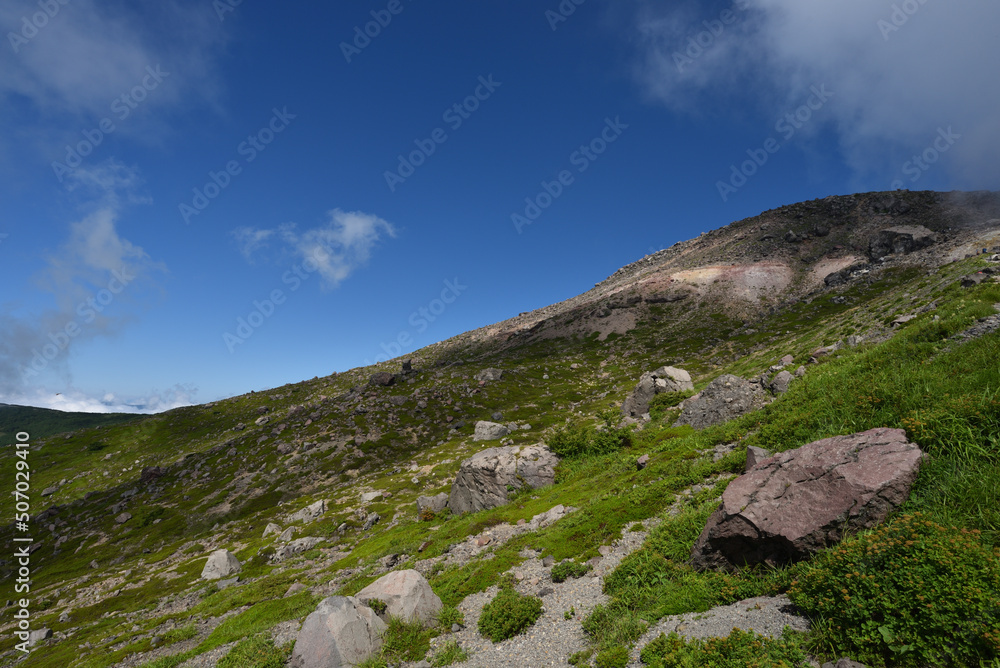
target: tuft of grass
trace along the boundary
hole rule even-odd
[[[449,640],[443,646],[431,659],[431,666],[437,668],[451,665],[453,664],[467,661],[469,657],[466,651],[461,648],[455,640]]]
[[[560,583],[571,577],[578,578],[589,572],[591,568],[589,564],[580,564],[572,560],[567,560],[552,567],[551,576],[553,583]]]
[[[272,639],[265,634],[261,634],[251,638],[247,638],[239,643],[224,657],[217,664],[218,668],[283,668],[292,651],[292,642],[281,648],[276,647]]]
[[[535,623],[542,613],[542,602],[539,598],[521,594],[512,588],[504,587],[491,601],[484,606],[478,624],[478,630],[480,634],[496,643],[519,634]]]

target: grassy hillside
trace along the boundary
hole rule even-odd
[[[398,569],[435,559],[430,584],[448,607],[496,583],[524,558],[525,547],[583,563],[637,522],[660,518],[644,545],[604,580],[609,602],[581,621],[596,656],[621,654],[648,625],[667,614],[702,611],[757,594],[789,593],[816,617],[813,632],[788,642],[825,660],[847,654],[873,665],[988,665],[1000,653],[1000,601],[987,595],[979,602],[970,586],[999,590],[1000,494],[1000,339],[996,332],[966,341],[954,336],[996,312],[1000,291],[996,282],[963,289],[958,279],[989,264],[980,256],[934,266],[891,262],[841,286],[799,298],[770,300],[754,315],[735,318],[722,294],[645,305],[631,330],[606,335],[573,331],[573,320],[590,318],[590,311],[562,310],[560,335],[514,337],[501,341],[466,336],[416,353],[413,373],[399,374],[390,387],[368,381],[375,371],[400,372],[399,361],[38,441],[30,452],[33,490],[60,485],[44,504],[34,496],[32,513],[57,504],[33,525],[40,548],[32,554],[34,625],[51,627],[57,636],[18,665],[101,668],[126,662],[163,668],[225,646],[235,665],[280,665],[281,652],[266,633],[284,621],[302,619],[324,596],[355,593],[386,571],[379,559],[398,554]],[[916,611],[900,629],[885,606],[916,594],[880,595],[894,569],[872,566],[857,576],[867,589],[849,592],[842,566],[854,549],[873,552],[861,537],[847,541],[844,550],[788,569],[696,574],[684,561],[728,481],[743,470],[746,445],[783,451],[821,438],[880,426],[901,428],[931,456],[894,527],[925,537],[899,542],[898,558],[924,569],[918,579],[942,604],[932,615]],[[704,431],[670,427],[677,411],[664,403],[642,429],[619,429],[612,417],[642,372],[668,363],[690,370],[698,390],[722,373],[757,376],[786,353],[809,371],[768,407]],[[471,440],[474,423],[496,415],[523,426],[508,437],[511,444],[546,443],[572,453],[559,465],[555,486],[520,494],[507,506],[465,516],[440,515],[424,522],[416,516],[415,498],[448,490],[461,461],[485,446]],[[466,564],[443,563],[452,548],[487,528],[530,518],[559,504],[578,508],[561,521],[494,546]],[[316,548],[274,565],[275,537],[263,537],[264,526],[323,498],[327,512],[295,534],[323,538]],[[221,589],[198,579],[208,553],[220,548],[232,550],[244,565],[239,585]],[[961,592],[978,620],[960,643],[940,639],[964,613],[952,607],[948,592]],[[707,666],[704,652],[723,651],[665,642],[649,665],[669,665],[666,655]],[[822,608],[824,573],[837,580],[838,606]],[[17,659],[8,623],[0,636],[2,661]],[[850,338],[861,338],[810,364],[812,351]],[[908,524],[915,517],[941,530],[941,542]],[[502,380],[480,382],[475,376],[488,367],[503,369]],[[848,615],[854,607],[881,623],[868,627]],[[752,638],[734,640],[736,651],[757,651]],[[737,447],[716,462],[711,451],[731,442]],[[364,531],[364,516],[374,511],[382,520]],[[361,492],[388,492],[377,501],[362,502]],[[14,563],[1,561],[4,580],[11,583]],[[12,452],[2,452],[0,466],[12,471]],[[12,499],[6,494],[1,511],[12,517]],[[645,453],[651,462],[640,472],[634,462]],[[900,314],[917,316],[901,326],[891,325]],[[307,588],[285,599],[292,582]],[[974,570],[956,548],[978,560]]]
[[[124,423],[136,419],[141,416],[125,414],[103,414],[67,412],[33,407],[0,404],[0,442],[7,443],[13,442],[16,432],[28,432],[33,439],[43,439],[54,435],[77,430]]]

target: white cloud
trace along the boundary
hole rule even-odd
[[[375,247],[384,236],[395,238],[396,230],[390,223],[374,215],[358,211],[346,212],[338,208],[328,212],[329,220],[325,226],[300,232],[294,224],[285,224],[274,230],[266,230],[244,227],[233,231],[242,252],[249,261],[254,252],[260,248],[264,241],[277,234],[289,252],[299,260],[315,263],[327,286],[336,287],[354,271],[368,262]]]
[[[153,391],[147,395],[121,398],[112,393],[101,393],[91,394],[69,387],[58,393],[47,389],[38,388],[10,394],[0,394],[0,403],[45,408],[69,412],[100,413],[157,413],[193,404],[193,397],[198,392],[196,388],[178,385],[164,392]]]
[[[835,95],[823,114],[829,113],[840,139],[844,158],[860,174],[881,174],[897,170],[901,161],[924,149],[940,128],[951,127],[964,138],[946,157],[962,187],[997,186],[997,152],[1000,146],[1000,128],[995,119],[1000,103],[1000,88],[995,85],[1000,43],[994,34],[1000,22],[1000,4],[992,0],[906,0],[811,0],[747,0],[748,9],[735,11],[740,17],[709,43],[702,54],[679,69],[672,54],[686,51],[689,38],[706,29],[702,21],[719,18],[701,11],[691,18],[691,4],[642,3],[636,24],[642,46],[638,74],[646,90],[674,110],[693,111],[710,104],[714,110],[748,96],[768,113],[784,113],[812,85],[825,84]],[[910,13],[894,13],[894,6],[905,7]]]

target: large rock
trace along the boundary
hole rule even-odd
[[[323,600],[314,612],[307,616],[298,634],[289,664],[290,668],[339,668],[358,665],[378,651],[382,644],[382,637],[388,626],[368,607],[353,597],[334,596]]]
[[[768,402],[768,394],[761,385],[730,374],[726,374],[715,379],[699,394],[684,402],[681,414],[674,426],[689,424],[696,429],[700,429],[725,422],[762,407]]]
[[[313,520],[325,513],[326,509],[326,500],[320,500],[288,516],[288,522],[304,521],[308,522]]]
[[[498,440],[510,434],[510,429],[504,425],[487,421],[478,421],[475,426],[474,441],[479,441]]]
[[[304,537],[289,542],[285,545],[277,549],[272,559],[273,562],[278,563],[296,555],[301,554],[312,549],[317,545],[325,541],[323,538],[315,537]]]
[[[386,603],[385,615],[409,621],[418,621],[426,625],[434,620],[443,607],[442,601],[432,590],[426,579],[414,569],[391,572],[380,578],[357,593],[356,598],[367,605],[374,598]]]
[[[448,506],[449,496],[447,493],[443,492],[435,496],[419,496],[416,501],[418,516],[422,516],[427,511],[436,515],[444,510]]]
[[[909,443],[902,429],[877,428],[858,434],[828,438],[768,458],[732,482],[723,494],[722,503],[709,519],[692,551],[691,562],[695,568],[728,570],[761,562],[776,565],[802,560],[822,549],[838,543],[848,534],[876,525],[905,500],[917,475],[923,454],[915,444]]]
[[[519,489],[524,486],[538,488],[554,483],[554,470],[559,458],[543,444],[523,448],[513,447],[489,448],[462,462],[457,476],[452,486],[448,505],[453,513],[474,512],[506,504],[508,499],[508,487]]]
[[[640,418],[649,411],[650,403],[654,396],[661,393],[679,392],[693,390],[693,384],[689,373],[684,370],[668,366],[664,366],[652,372],[647,372],[642,375],[638,383],[630,395],[626,398],[621,410],[623,417]]]
[[[907,254],[934,244],[936,240],[936,234],[924,226],[900,226],[881,230],[876,238],[869,243],[869,257],[874,260],[892,254]]]
[[[215,580],[223,578],[235,573],[240,572],[242,566],[234,554],[223,548],[212,553],[209,557],[202,571],[201,578],[208,580]]]

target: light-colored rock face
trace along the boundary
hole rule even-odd
[[[622,413],[623,417],[639,418],[648,412],[650,403],[656,394],[688,391],[694,388],[690,375],[687,371],[669,366],[664,366],[652,372],[647,372],[643,374],[633,391],[626,399],[622,407]]]
[[[263,534],[263,538],[273,534],[281,534],[282,530],[280,526],[273,523],[269,523],[265,528]]]
[[[225,549],[221,549],[214,552],[210,555],[200,577],[207,580],[217,580],[241,571],[241,565],[235,555]]]
[[[786,370],[782,370],[774,376],[774,377],[771,381],[771,390],[776,394],[782,394],[788,391],[789,387],[794,379],[794,376]]]
[[[290,522],[302,521],[309,522],[325,513],[326,509],[326,500],[320,500],[288,516]]]
[[[504,425],[487,421],[478,421],[475,426],[474,441],[481,441],[498,440],[508,435],[510,431],[508,427]]]
[[[824,439],[768,458],[731,483],[723,495],[722,504],[710,518],[692,551],[691,564],[700,569],[715,568],[729,570],[742,565],[764,562],[776,565],[801,560],[842,540],[845,534],[872,527],[880,522],[906,499],[916,478],[923,455],[916,445],[908,442],[904,430],[880,428],[852,435]]]
[[[515,489],[526,485],[534,489],[553,484],[558,457],[542,444],[525,448],[511,447],[489,448],[462,462],[459,472],[452,486],[448,504],[453,513],[474,512],[503,505],[508,501],[508,485]]]
[[[378,651],[382,643],[381,637],[387,629],[386,624],[368,607],[353,597],[334,596],[323,600],[314,612],[307,616],[297,637],[293,653],[289,663],[290,668],[345,668],[362,662]]]
[[[441,512],[448,506],[449,496],[447,493],[443,492],[434,496],[420,496],[416,500],[418,516],[422,515],[426,511],[436,514]]]
[[[726,374],[715,379],[698,395],[686,401],[681,414],[674,426],[688,424],[696,429],[700,429],[727,421],[764,406],[768,400],[768,394],[760,385],[730,374]]]
[[[388,573],[360,591],[355,597],[365,604],[374,599],[382,600],[386,605],[386,615],[409,621],[418,621],[426,625],[431,624],[443,607],[441,600],[432,590],[426,579],[417,570],[402,570]]]
[[[272,560],[277,563],[284,560],[312,549],[325,540],[318,537],[304,537],[290,542],[277,550]]]

